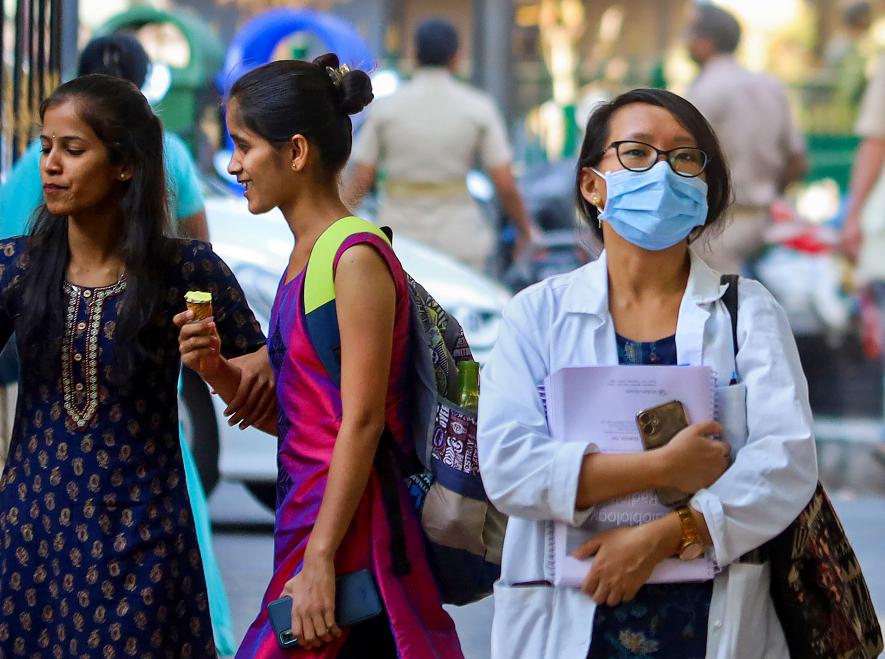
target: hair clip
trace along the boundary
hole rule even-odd
[[[326,71],[335,87],[339,87],[343,79],[351,70],[347,64],[343,64],[336,68],[330,67],[326,67]]]

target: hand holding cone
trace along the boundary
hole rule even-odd
[[[184,295],[188,311],[189,309],[194,315],[192,322],[200,322],[213,316],[212,297],[211,292],[203,291],[189,291]],[[199,369],[203,369],[202,357],[199,363]]]

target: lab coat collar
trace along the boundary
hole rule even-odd
[[[563,309],[569,313],[579,313],[595,315],[601,319],[609,315],[608,300],[607,254],[604,250],[598,259],[575,272],[564,294],[563,301]],[[709,304],[721,298],[728,286],[720,284],[720,275],[710,267],[690,248],[690,273],[684,297],[683,304],[687,301],[699,306]]]
[[[680,364],[703,365],[703,338],[712,303],[720,299],[728,286],[720,284],[720,275],[709,267],[693,250],[689,250],[691,262],[689,278],[679,311],[676,336],[677,357]],[[591,328],[599,329],[611,319],[608,307],[608,290],[607,257],[604,251],[596,261],[583,267],[575,273],[563,296],[563,308],[567,313],[586,314],[592,317]],[[594,350],[598,364],[617,364],[618,360],[614,328],[610,321],[604,331],[596,331],[594,337]]]

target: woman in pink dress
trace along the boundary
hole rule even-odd
[[[276,375],[278,414],[262,426],[279,437],[274,573],[259,612],[239,650],[238,657],[294,656],[279,649],[264,607],[283,594],[293,598],[292,630],[299,642],[298,656],[335,657],[463,657],[452,621],[444,611],[427,561],[420,527],[400,478],[377,468],[394,451],[408,457],[414,451],[408,428],[409,294],[404,271],[389,244],[368,222],[337,246],[333,261],[334,301],[327,329],[341,339],[328,346],[307,330],[305,308],[305,269],[317,239],[342,218],[355,223],[338,194],[338,176],[351,151],[351,117],[373,99],[368,75],[341,67],[335,55],[324,55],[313,62],[279,61],[257,68],[236,81],[227,104],[227,123],[235,148],[228,170],[243,184],[252,214],[280,208],[296,239],[287,270],[282,277],[274,306],[268,342],[269,359]],[[183,362],[199,371],[224,399],[232,395],[240,378],[238,368],[218,355],[218,336],[211,321],[187,324],[191,317],[187,312],[179,316]],[[335,619],[335,577],[368,568],[375,578],[384,607],[383,615],[342,630]],[[405,543],[405,560],[394,564],[393,540]]]

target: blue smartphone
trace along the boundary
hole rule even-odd
[[[368,569],[340,576],[336,580],[335,614],[338,627],[348,627],[380,615],[384,609],[373,576]],[[284,649],[294,648],[298,646],[298,641],[291,629],[291,615],[292,601],[288,595],[271,602],[266,607],[279,646]]]

